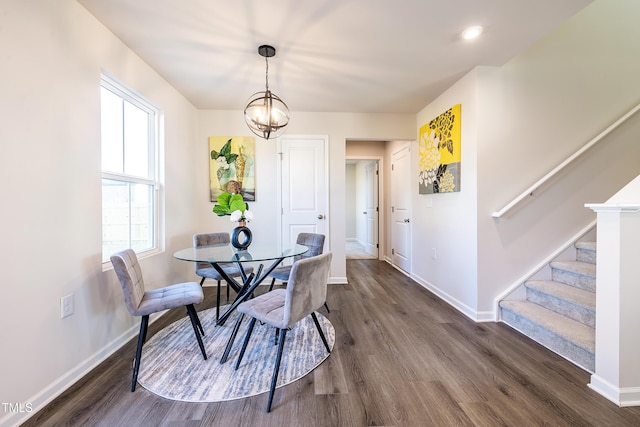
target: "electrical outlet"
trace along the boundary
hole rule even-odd
[[[74,303],[73,294],[69,294],[69,295],[62,297],[61,296],[60,304],[61,314],[61,318],[65,318],[73,314],[74,310]]]

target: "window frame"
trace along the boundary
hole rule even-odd
[[[144,177],[102,170],[102,159],[101,163],[101,193],[104,187],[102,183],[105,179],[131,184],[141,184],[151,186],[153,199],[151,206],[152,211],[151,218],[153,222],[151,229],[152,246],[148,249],[136,250],[136,254],[141,258],[153,255],[162,251],[161,220],[161,207],[160,158],[160,138],[161,110],[149,100],[123,83],[102,70],[100,81],[100,93],[103,88],[109,91],[138,108],[148,113],[148,121],[147,125],[148,133],[147,155],[148,163],[148,176]],[[104,254],[104,242],[101,236],[101,258],[108,258],[102,260],[103,270],[111,267],[110,254]],[[131,216],[129,226],[129,247],[131,247]],[[100,122],[102,127],[102,106],[100,112]],[[101,217],[101,229],[104,228],[104,221]],[[100,142],[102,147],[102,132]],[[101,215],[103,210],[102,206]]]

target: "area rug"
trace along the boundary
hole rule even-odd
[[[257,322],[241,364],[236,371],[234,367],[250,320],[245,317],[227,362],[220,365],[220,359],[236,321],[238,314],[234,312],[223,326],[215,326],[215,309],[209,309],[198,313],[205,332],[203,339],[208,358],[204,360],[198,346],[190,321],[186,317],[168,326],[148,340],[143,349],[138,383],[153,393],[168,399],[191,402],[213,402],[237,399],[264,393],[269,389],[277,352],[275,341],[275,329]],[[322,342],[311,316],[307,316],[287,332],[277,387],[283,386],[303,377],[317,367],[329,356]],[[320,313],[316,314],[330,348],[335,345],[335,331],[330,321]]]

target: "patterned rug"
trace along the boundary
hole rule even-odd
[[[224,326],[215,326],[215,309],[209,309],[198,313],[205,332],[203,339],[208,358],[204,360],[198,346],[189,318],[184,318],[168,326],[148,340],[144,345],[138,380],[139,384],[153,393],[168,399],[191,402],[213,402],[237,399],[264,393],[269,390],[278,347],[274,345],[275,329],[257,322],[241,364],[236,372],[234,368],[249,321],[245,316],[227,362],[220,365],[220,359],[237,318],[237,312],[229,317]],[[310,315],[287,332],[277,387],[283,386],[303,377],[322,363],[329,356]],[[330,348],[335,344],[335,331],[330,321],[320,313],[316,313]]]

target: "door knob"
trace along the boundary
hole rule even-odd
[[[410,221],[410,219],[409,218],[405,218],[404,221],[405,223],[409,223]]]
[[[319,214],[317,218],[320,219],[324,219],[324,215],[323,214]]]

